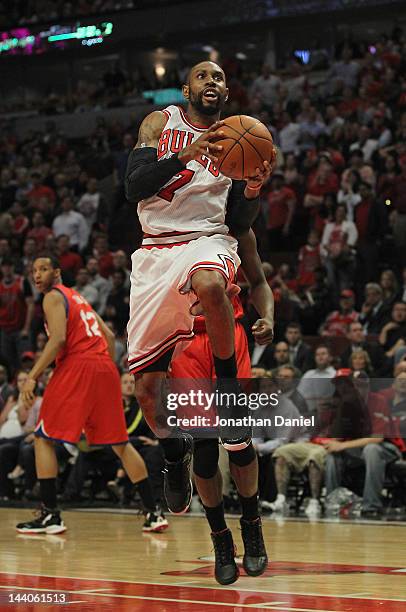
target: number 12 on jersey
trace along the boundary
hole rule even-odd
[[[185,169],[175,176],[173,181],[163,188],[157,193],[158,197],[159,197],[169,202],[173,200],[176,191],[190,182],[195,174],[195,170]]]
[[[86,332],[89,337],[96,336],[102,336],[101,330],[100,330],[98,322],[94,313],[90,311],[86,311],[80,310],[80,315],[83,322],[85,326]]]

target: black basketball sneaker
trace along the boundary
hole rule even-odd
[[[184,514],[188,509],[192,499],[193,488],[190,476],[190,467],[192,458],[193,444],[193,438],[188,434],[183,433],[184,445],[184,454],[183,458],[175,462],[171,462],[165,459],[164,478],[164,494],[169,512],[175,514]]]
[[[243,566],[247,574],[251,576],[258,576],[264,573],[268,565],[268,560],[263,537],[261,520],[259,517],[253,521],[247,521],[241,518],[240,521],[244,546]]]
[[[236,551],[231,532],[228,528],[223,531],[216,533],[211,533],[211,536],[214,547],[215,557],[215,579],[219,584],[226,585],[234,583],[239,578],[239,570],[235,560]]]
[[[160,509],[155,512],[149,512],[145,514],[145,521],[142,528],[142,532],[150,532],[159,533],[164,531],[170,526],[162,511]]]
[[[217,412],[219,419],[219,435],[221,443],[227,451],[237,451],[242,450],[248,447],[251,441],[252,435],[252,428],[249,424],[249,420],[250,412],[247,399],[244,394],[237,379],[218,379],[216,387],[216,399]]]
[[[37,516],[34,520],[17,524],[16,528],[19,533],[33,534],[37,533],[58,534],[63,532],[67,529],[62,519],[58,510],[53,509],[49,509],[44,506],[42,506],[40,510],[36,512]]]

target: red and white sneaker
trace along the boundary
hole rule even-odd
[[[154,532],[159,533],[164,531],[170,526],[162,511],[155,513],[150,512],[145,515],[145,521],[142,528],[142,532]]]

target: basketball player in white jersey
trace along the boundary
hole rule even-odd
[[[176,343],[193,338],[193,316],[189,310],[198,300],[206,316],[206,326],[212,347],[218,386],[236,380],[237,371],[234,344],[234,321],[232,308],[226,292],[234,280],[239,262],[236,239],[229,236],[225,218],[227,207],[231,205],[242,231],[247,231],[258,211],[260,188],[272,170],[267,162],[245,181],[233,181],[216,170],[217,154],[223,149],[217,142],[222,136],[220,114],[228,96],[224,72],[216,63],[202,62],[191,69],[183,94],[188,103],[187,114],[175,106],[151,113],[144,120],[140,128],[137,145],[129,157],[125,184],[127,199],[138,203],[138,214],[144,235],[142,246],[133,254],[128,332],[129,369],[136,375],[136,395],[147,421],[152,429],[160,436],[166,459],[165,494],[169,509],[175,513],[184,513],[190,504],[192,489],[189,475],[192,445],[191,438],[186,434],[168,438],[168,428],[156,418],[166,374]],[[244,432],[222,441],[231,458],[240,466],[250,464],[255,456],[249,435]],[[257,570],[265,571],[261,527],[259,521],[257,539],[262,542],[257,560]],[[255,500],[247,498],[246,503],[252,506]]]

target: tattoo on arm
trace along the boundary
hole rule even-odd
[[[138,140],[135,149],[149,147],[157,148],[160,136],[167,120],[164,114],[160,111],[155,111],[147,116],[141,124],[138,136]]]

